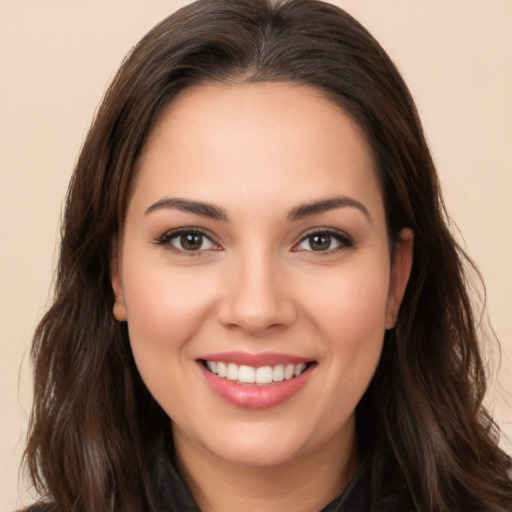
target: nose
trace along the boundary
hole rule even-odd
[[[270,255],[253,254],[249,256],[241,257],[226,268],[225,286],[222,300],[218,310],[218,316],[221,323],[227,327],[239,329],[250,335],[261,335],[269,331],[289,326],[294,322],[297,317],[296,305],[293,296],[292,283],[287,280],[285,272],[279,266]]]

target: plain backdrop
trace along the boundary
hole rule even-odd
[[[70,174],[92,116],[106,87],[127,51],[158,21],[186,2],[167,0],[0,0],[0,236],[1,244],[0,277],[0,511],[11,510],[31,501],[25,480],[18,481],[18,468],[25,438],[31,395],[29,349],[32,332],[48,301],[56,257],[59,217]],[[400,68],[415,97],[440,175],[449,212],[460,230],[459,238],[481,270],[487,287],[487,310],[502,346],[501,369],[488,395],[488,402],[504,432],[512,438],[512,374],[509,370],[512,355],[512,0],[348,0],[336,2],[360,20],[378,39]],[[485,349],[497,368],[498,352]],[[509,451],[511,442],[501,441]]]

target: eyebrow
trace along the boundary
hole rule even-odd
[[[331,198],[315,201],[298,206],[292,209],[287,216],[288,220],[294,221],[306,217],[326,212],[332,210],[344,207],[353,207],[359,209],[367,218],[371,222],[372,220],[367,208],[360,202],[352,198],[344,196],[336,196]]]
[[[224,209],[221,208],[209,203],[179,198],[164,198],[151,205],[146,211],[145,214],[146,215],[156,210],[170,208],[192,213],[204,217],[211,218],[216,220],[227,221],[228,217]]]
[[[323,213],[332,210],[344,207],[353,207],[359,209],[368,219],[371,223],[371,217],[366,207],[360,202],[352,198],[344,196],[336,196],[334,197],[302,204],[294,208],[288,213],[287,218],[290,221],[296,221],[306,217]],[[145,215],[157,210],[170,208],[192,213],[199,216],[210,218],[215,220],[228,221],[228,215],[224,209],[211,203],[180,198],[164,198],[152,204],[146,211]]]

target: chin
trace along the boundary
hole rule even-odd
[[[276,467],[287,463],[296,459],[301,455],[302,447],[289,444],[284,444],[277,439],[269,443],[257,443],[253,442],[237,443],[233,442],[223,450],[217,448],[214,453],[219,458],[226,462],[240,466],[257,468],[270,467]]]
[[[332,453],[336,448],[341,437],[345,438],[346,432],[332,425],[328,428],[324,423],[324,429],[318,422],[296,421],[260,422],[238,423],[229,427],[220,427],[207,438],[200,440],[204,448],[217,458],[229,463],[247,467],[275,467],[310,457],[312,453],[319,453],[324,447]]]

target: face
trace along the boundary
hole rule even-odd
[[[344,113],[313,88],[283,84],[201,86],[185,91],[163,112],[149,136],[138,163],[118,251],[113,257],[112,282],[116,298],[113,315],[127,324],[135,362],[148,389],[171,418],[175,443],[202,453],[231,463],[255,466],[283,464],[315,453],[338,454],[354,443],[355,430],[354,410],[373,376],[380,356],[385,329],[393,326],[408,277],[411,258],[412,234],[404,229],[391,262],[383,199],[370,151],[360,130]]]

